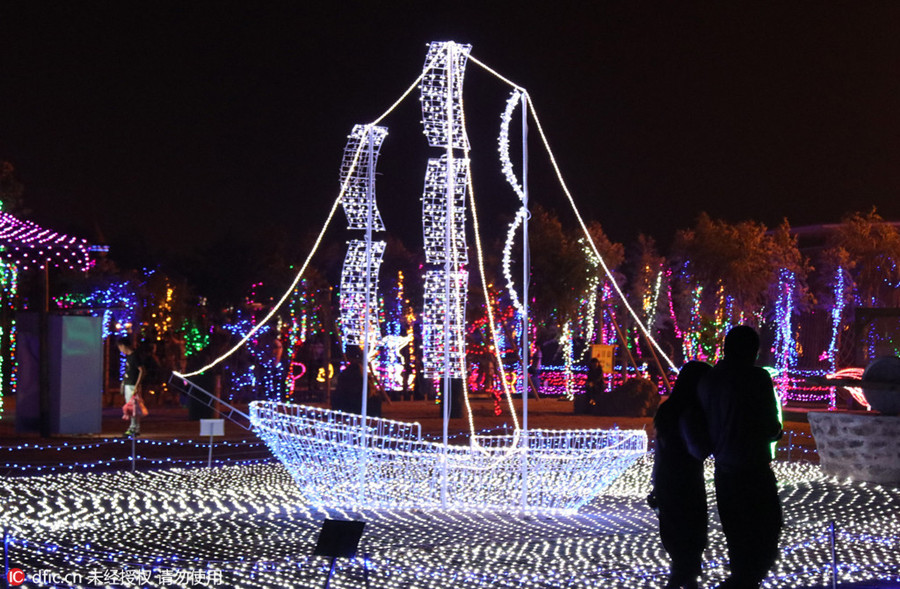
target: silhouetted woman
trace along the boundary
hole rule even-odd
[[[682,367],[668,400],[661,404],[654,420],[656,444],[652,491],[648,500],[658,511],[661,540],[672,561],[670,576],[666,588],[697,588],[701,570],[702,556],[707,540],[707,504],[702,462],[712,450],[697,392],[698,383],[711,366],[703,362],[691,361]]]

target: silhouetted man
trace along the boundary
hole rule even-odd
[[[774,474],[770,467],[772,442],[781,437],[782,425],[778,418],[777,401],[771,379],[766,370],[754,366],[759,347],[759,335],[749,326],[737,326],[729,331],[725,339],[724,358],[704,376],[699,385],[699,396],[707,419],[715,460],[715,482],[718,510],[730,556],[731,576],[721,587],[734,588],[758,587],[777,558],[782,516]]]

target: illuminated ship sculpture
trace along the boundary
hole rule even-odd
[[[314,506],[361,508],[448,508],[510,510],[524,505],[525,510],[575,510],[595,497],[646,451],[647,437],[643,430],[519,430],[509,435],[473,437],[470,445],[456,446],[422,439],[419,424],[373,418],[304,406],[257,401],[250,404],[253,428],[288,470],[305,498]]]
[[[471,431],[467,445],[448,444],[451,379],[465,379],[465,308],[468,285],[468,256],[465,234],[466,197],[471,195],[469,147],[462,101],[462,79],[468,59],[494,72],[470,56],[470,45],[431,42],[419,85],[424,131],[430,146],[442,150],[440,157],[428,159],[423,197],[423,222],[426,260],[422,350],[425,378],[443,380],[444,428],[441,442],[423,439],[419,424],[365,417],[368,379],[363,377],[362,416],[300,405],[261,401],[250,404],[250,424],[284,465],[310,504],[326,507],[385,508],[434,507],[476,509],[575,510],[595,497],[647,450],[647,436],[643,430],[528,430],[528,394],[522,394],[523,418],[520,427],[502,361],[497,362],[515,428],[509,435],[476,435],[467,398],[464,393]],[[374,287],[385,242],[372,242],[372,230],[385,230],[374,201],[375,162],[387,129],[376,126],[385,115],[371,124],[354,128],[344,154],[340,194],[351,229],[366,229],[366,239],[350,242],[342,280],[341,315],[346,342],[362,345],[366,359],[379,336]],[[515,85],[502,118],[500,146],[502,170],[522,203],[507,237],[510,242],[521,226],[523,243],[527,244],[527,92]],[[522,108],[522,183],[515,178],[508,155],[511,113],[519,103]],[[528,318],[527,280],[523,280],[521,297],[513,295],[526,326]],[[527,359],[520,361],[518,383],[526,382]],[[528,349],[528,328],[522,329],[521,349]],[[527,247],[523,247],[523,273],[528,271]],[[509,260],[510,244],[505,249],[504,262]],[[512,280],[507,268],[504,272],[511,289]]]

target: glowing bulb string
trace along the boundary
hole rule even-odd
[[[317,251],[332,220],[342,201],[358,162],[364,143],[360,142],[344,182],[339,193],[332,206],[312,248],[292,282],[270,312],[243,336],[240,341],[218,358],[212,361],[208,365],[189,373],[172,372],[178,377],[185,378],[196,376],[217,365],[235,353],[261,329],[280,309],[289,298],[300,281],[313,256]],[[415,89],[424,77],[434,66],[435,60],[432,60],[419,76],[391,107],[366,127],[370,128],[375,126],[396,109],[401,102]]]
[[[480,230],[475,203],[474,187],[471,171],[467,176],[467,182],[476,248],[477,260],[482,288],[492,341],[496,343],[497,337],[484,266],[482,245],[480,238]],[[510,449],[518,447],[518,434],[520,427],[502,360],[499,355],[498,346],[494,345],[493,353],[496,359],[502,385],[504,392],[514,424],[514,442]],[[467,379],[463,378],[464,396],[468,413],[471,438],[471,444],[475,447],[480,447],[475,432],[474,420],[468,394]],[[465,113],[462,96],[460,96],[460,114],[462,126],[465,130]],[[460,357],[464,375],[465,373],[465,353]],[[465,156],[471,162],[468,149],[465,149]],[[455,224],[451,224],[451,231],[455,231]]]
[[[497,342],[497,333],[491,305],[483,259],[483,252],[477,213],[475,206],[474,190],[470,173],[469,178],[469,191],[470,205],[472,213],[473,229],[475,240],[478,266],[482,284],[482,288],[486,303],[486,309],[492,341]],[[494,345],[493,353],[496,358],[501,382],[514,424],[515,431],[519,431],[520,427],[516,411],[513,404],[510,388],[499,352],[498,346]],[[475,440],[474,427],[472,427],[472,439]]]
[[[538,117],[533,102],[526,92],[531,113],[560,184],[587,239],[591,246],[612,286],[644,335],[652,344],[673,370],[677,370],[676,366],[652,335],[648,332],[640,318],[628,302],[607,265],[588,230],[584,221],[565,182]]]

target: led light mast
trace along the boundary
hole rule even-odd
[[[373,230],[383,231],[385,227],[375,202],[375,168],[379,151],[387,132],[386,128],[370,125],[357,125],[353,128],[344,152],[341,174],[341,185],[348,185],[343,202],[350,229],[361,229],[365,231],[365,241],[352,240],[349,245],[342,274],[341,287],[341,312],[345,344],[361,345],[363,352],[363,368],[361,409],[362,421],[358,485],[359,501],[364,504],[365,498],[367,461],[366,440],[369,359],[372,339],[381,337],[377,317],[373,317],[372,308],[377,305],[377,278],[386,243],[382,241],[373,242],[372,237]]]
[[[524,211],[522,227],[523,267],[523,299],[521,356],[523,391],[523,428],[522,443],[523,447],[522,460],[522,510],[528,509],[528,457],[529,451],[528,418],[528,404],[530,380],[528,371],[529,363],[528,354],[529,350],[528,333],[529,324],[528,303],[528,293],[530,262],[528,243],[528,161],[527,138],[528,134],[527,117],[527,95],[523,92],[521,96],[522,120],[522,210]]]
[[[459,149],[468,155],[469,145],[463,120],[462,97],[462,82],[466,63],[471,46],[451,42],[431,42],[426,59],[426,69],[420,89],[424,132],[430,146],[445,149],[442,157],[429,159],[423,201],[423,225],[427,263],[442,265],[442,270],[430,270],[426,272],[425,308],[423,326],[423,363],[426,377],[442,378],[443,430],[442,505],[446,505],[447,485],[446,458],[453,378],[465,379],[464,323],[467,276],[461,265],[467,263],[464,225],[465,199],[469,169],[469,157],[457,158],[454,149]],[[443,283],[443,292],[438,292],[439,280]]]

